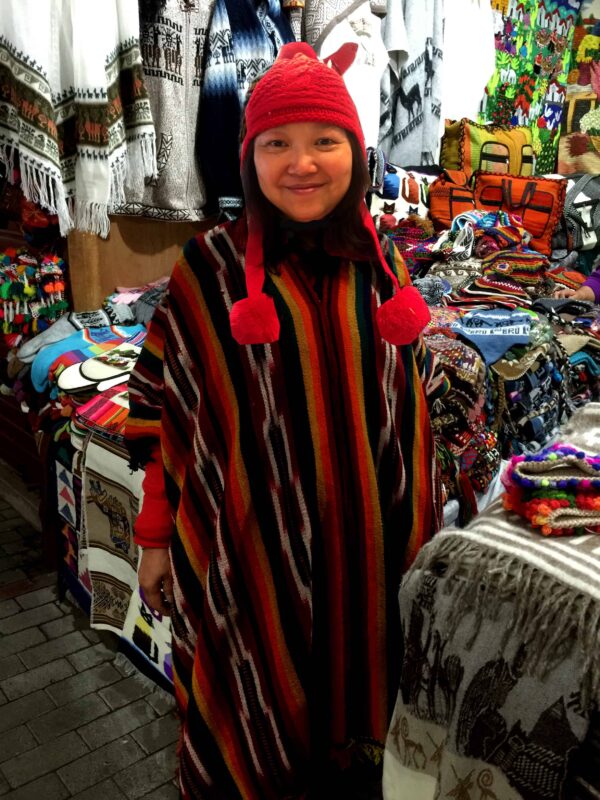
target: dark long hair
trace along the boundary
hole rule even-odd
[[[352,153],[352,168],[350,185],[345,195],[327,218],[327,223],[323,231],[323,242],[325,250],[331,254],[348,256],[356,259],[369,260],[373,255],[373,242],[362,221],[360,211],[367,190],[370,185],[370,178],[363,149],[353,133],[347,131]],[[286,255],[286,243],[281,223],[282,215],[279,209],[267,199],[260,188],[254,162],[254,139],[248,146],[247,154],[241,170],[247,212],[258,218],[263,230],[264,254],[265,268],[274,272]]]

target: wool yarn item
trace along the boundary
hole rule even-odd
[[[242,168],[248,155],[250,143],[261,133],[275,127],[297,122],[321,122],[337,126],[353,134],[364,150],[364,137],[356,108],[346,88],[342,75],[352,63],[357,49],[357,44],[346,44],[322,62],[308,43],[299,42],[284,45],[275,63],[259,81],[250,96],[245,113],[246,130],[241,153]],[[245,258],[245,268],[247,297],[235,303],[229,313],[233,338],[241,345],[272,343],[278,339],[280,328],[274,301],[262,291],[265,280],[262,225],[254,209],[248,205],[246,211],[248,230]],[[393,345],[408,345],[414,341],[430,319],[427,305],[417,290],[409,285],[401,287],[397,276],[382,252],[374,222],[365,203],[361,200],[360,215],[361,221],[372,243],[372,253],[394,287],[394,296],[379,307],[376,318],[380,335]],[[252,196],[244,186],[246,197]]]
[[[501,480],[506,490],[503,498],[504,507],[527,519],[534,528],[539,529],[542,534],[558,536],[593,532],[600,533],[600,455],[590,455],[567,444],[555,444],[534,455],[514,456]]]

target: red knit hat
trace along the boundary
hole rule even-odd
[[[357,48],[357,44],[346,44],[323,62],[318,59],[313,49],[307,43],[291,43],[283,46],[275,63],[257,84],[248,102],[245,113],[246,133],[242,146],[241,158],[242,166],[247,156],[249,143],[257,136],[268,129],[294,122],[322,122],[340,127],[353,134],[364,149],[364,137],[356,109],[341,76],[353,61]],[[245,258],[247,297],[233,305],[230,315],[232,335],[239,344],[269,343],[278,340],[280,327],[273,299],[264,292],[263,234],[260,222],[251,208],[247,208],[248,236]],[[401,345],[413,342],[431,318],[428,308],[419,292],[413,286],[401,287],[382,253],[374,223],[364,202],[360,210],[363,223],[371,237],[382,268],[395,285],[395,295],[377,310],[377,323],[381,336],[392,344]]]

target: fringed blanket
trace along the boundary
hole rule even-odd
[[[125,202],[125,184],[143,187],[144,178],[155,175],[156,167],[154,125],[143,79],[139,41],[138,3],[134,0],[105,0],[95,3],[55,0],[4,0],[0,17],[0,162],[7,168],[9,180],[15,181],[14,168],[18,167],[24,195],[59,217],[61,234],[66,235],[74,226],[107,237],[109,229],[108,213],[114,205]]]
[[[549,540],[531,531],[523,520],[504,511],[499,500],[462,532],[443,532],[421,551],[399,590],[404,636],[404,659],[400,689],[386,745],[384,776],[385,800],[431,800],[435,797],[480,798],[487,800],[538,800],[573,796],[568,787],[569,761],[587,734],[591,712],[598,707],[600,696],[600,540],[594,535]]]

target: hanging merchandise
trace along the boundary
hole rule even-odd
[[[26,197],[59,217],[61,234],[65,235],[74,227],[107,237],[110,225],[108,215],[113,206],[123,202],[125,184],[140,185],[156,171],[154,126],[142,72],[139,36],[138,6],[136,0],[106,0],[101,3],[82,3],[77,0],[5,0],[0,18],[0,160],[8,169],[10,180],[18,158],[22,190]]]
[[[282,45],[294,41],[294,35],[278,0],[216,0],[208,29],[200,105],[202,110],[197,133],[197,151],[205,183],[207,200],[205,212],[239,213],[243,204],[240,174],[239,147],[242,112],[250,86],[274,61]]]
[[[205,204],[205,192],[195,150],[196,131],[201,112],[199,108],[202,74],[202,62],[210,13],[214,0],[165,0],[158,14],[142,5],[140,9],[140,37],[144,76],[156,129],[157,173],[154,178],[125,190],[126,202],[113,208],[115,213],[180,221],[195,221],[203,218],[202,208]]]
[[[65,276],[66,268],[62,259],[52,255],[43,256],[39,260],[23,249],[7,248],[0,256],[0,338],[11,346],[17,345],[26,337],[45,330],[68,310],[69,306],[65,298]]]
[[[533,174],[534,162],[531,130],[525,126],[506,127],[499,125],[481,125],[464,118],[455,122],[447,121],[441,146],[440,163],[447,170],[464,170],[468,179],[477,170],[503,174],[528,176]]]
[[[497,54],[496,59],[496,71],[486,90],[486,98],[482,107],[481,121],[505,125],[526,125],[532,128],[537,174],[553,173],[555,166],[559,131],[562,114],[574,27],[582,0],[493,0]]]
[[[376,147],[379,139],[380,82],[388,63],[388,55],[381,36],[381,22],[371,11],[369,0],[362,0],[362,2],[347,2],[349,13],[342,13],[323,26],[315,50],[322,59],[339,50],[342,45],[348,42],[357,44],[357,51],[354,61],[344,73],[344,81],[357,109],[367,147]],[[307,2],[307,22],[315,22],[316,8],[328,7],[331,11],[340,4],[322,1],[317,3]],[[315,26],[310,27],[314,35]],[[307,38],[310,31],[307,27]]]
[[[303,37],[303,20],[305,4],[305,0],[282,0],[282,7],[286,13],[296,41],[302,41]]]
[[[349,14],[359,6],[363,5],[362,0],[325,0],[304,0],[303,40],[310,44],[316,52],[319,52],[325,39],[337,25],[347,18]],[[324,55],[329,55],[328,51],[324,51]]]
[[[438,163],[439,154],[439,136],[441,121],[441,101],[444,15],[443,0],[387,0],[387,11],[383,24],[383,39],[389,55],[389,65],[383,77],[381,87],[380,145],[392,163],[402,166]]]
[[[580,16],[574,33],[571,68],[568,76],[567,93],[559,143],[558,170],[561,174],[581,173],[600,174],[600,0],[583,0]]]

